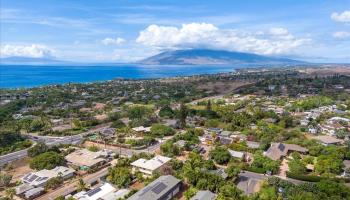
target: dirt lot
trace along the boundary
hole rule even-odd
[[[11,165],[14,168],[6,172],[10,173],[9,174],[13,176],[12,181],[13,183],[19,180],[20,180],[21,177],[28,173],[33,171],[29,166],[29,158],[23,158],[25,159],[18,160],[13,162]]]
[[[308,68],[304,70],[300,70],[298,71],[302,72],[313,75],[317,75],[324,76],[336,74],[346,75],[350,75],[350,66],[341,66],[336,65],[334,66],[330,66],[328,67],[326,66],[322,68]]]

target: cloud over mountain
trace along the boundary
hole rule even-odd
[[[290,53],[295,49],[308,43],[311,40],[307,38],[295,38],[287,29],[276,27],[278,28],[272,28],[266,32],[260,32],[258,33],[232,29],[221,29],[212,24],[206,23],[192,23],[188,24],[184,24],[180,27],[168,26],[151,25],[140,32],[136,42],[144,45],[162,49],[197,48],[208,48],[257,53],[266,55]]]

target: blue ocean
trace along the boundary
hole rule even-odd
[[[0,65],[0,88],[25,88],[55,84],[76,83],[83,83],[108,80],[120,78],[141,79],[163,78],[168,77],[184,76],[204,74],[211,74],[227,72],[233,72],[235,67],[231,65],[231,66],[218,65],[218,66],[170,66],[151,66],[147,65],[145,66],[129,64],[112,64],[110,65],[74,66],[64,65],[66,66],[20,65]]]

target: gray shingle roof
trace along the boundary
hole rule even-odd
[[[215,200],[217,196],[217,195],[208,190],[200,190],[202,191],[198,191],[195,196],[192,197],[191,200]]]
[[[163,197],[168,192],[178,185],[181,181],[178,179],[170,175],[165,175],[167,176],[162,176],[155,180],[151,183],[127,199],[130,200],[157,200]]]

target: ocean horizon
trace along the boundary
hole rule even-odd
[[[150,65],[128,64],[120,64],[112,65],[108,64],[106,65],[84,65],[79,66],[75,65],[64,65],[56,66],[46,65],[0,65],[0,88],[6,89],[23,88],[27,88],[57,84],[78,83],[86,83],[111,80],[120,78],[133,79],[147,79],[166,78],[182,76],[187,76],[207,74],[212,74],[229,72],[233,72],[240,66],[228,65],[178,65],[174,66],[170,65]]]

